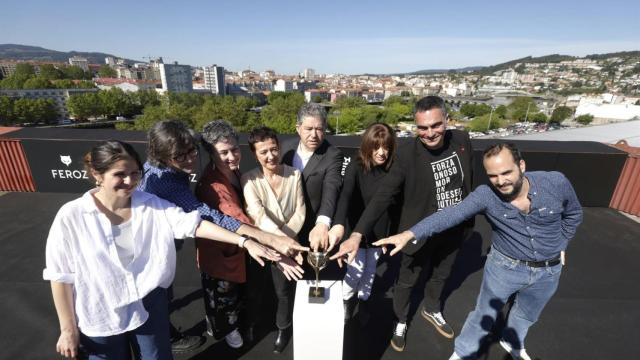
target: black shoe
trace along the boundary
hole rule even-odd
[[[406,343],[406,339],[407,325],[402,323],[397,323],[394,329],[394,332],[391,341],[391,345],[395,351],[401,352],[404,350]]]
[[[277,354],[282,353],[286,347],[289,341],[291,336],[290,332],[291,328],[291,326],[285,329],[278,329],[276,340],[275,339],[274,345],[273,352]]]
[[[206,340],[200,336],[189,336],[181,334],[181,336],[177,337],[171,339],[171,348],[173,353],[180,353],[193,351],[199,348]]]
[[[433,313],[429,312],[422,308],[421,313],[422,317],[433,325],[440,334],[445,337],[450,339],[454,337],[454,332],[450,325],[446,321],[443,317],[441,312],[437,312]]]

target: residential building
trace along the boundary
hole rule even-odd
[[[79,67],[85,71],[89,71],[88,61],[86,58],[78,56],[74,56],[68,59],[70,65]]]
[[[225,94],[225,76],[224,67],[218,66],[214,64],[214,65],[203,68],[204,83],[204,87],[212,93],[217,95],[224,96]]]
[[[192,84],[191,67],[188,65],[180,65],[176,62],[173,64],[159,64],[160,74],[163,91],[178,92],[191,92],[193,88]]]
[[[309,80],[314,80],[315,78],[315,70],[310,68],[306,68],[305,70],[304,68],[303,75],[304,79]]]
[[[293,82],[286,80],[282,79],[278,79],[280,80],[277,80],[274,89],[274,91],[279,92],[290,92],[294,90],[293,86]]]

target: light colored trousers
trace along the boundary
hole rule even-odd
[[[381,248],[360,248],[357,252],[356,256],[353,262],[347,266],[347,270],[343,282],[343,300],[350,300],[357,292],[358,299],[366,301],[370,296],[376,273],[376,265],[381,253]]]

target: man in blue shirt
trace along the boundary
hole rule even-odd
[[[492,187],[482,184],[458,205],[446,208],[422,220],[407,231],[374,243],[379,246],[394,245],[391,255],[397,253],[400,249],[423,246],[426,239],[480,213],[485,215],[492,228],[492,246],[485,263],[483,280],[475,309],[468,316],[461,332],[455,341],[454,353],[450,359],[466,359],[475,357],[485,337],[491,329],[498,313],[510,297],[515,293],[515,299],[499,343],[516,359],[530,359],[524,347],[524,341],[529,328],[537,321],[542,310],[556,290],[564,261],[564,252],[582,220],[582,208],[569,181],[559,172],[525,172],[525,162],[513,144],[499,143],[486,149],[483,156],[483,164]]]

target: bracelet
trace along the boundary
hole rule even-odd
[[[241,236],[241,237],[238,241],[238,247],[240,248],[244,248],[244,245],[247,240],[250,240],[245,236]]]

